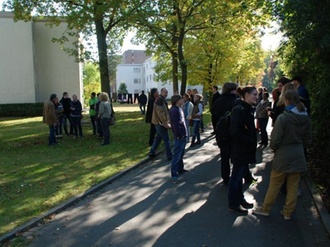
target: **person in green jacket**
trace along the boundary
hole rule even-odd
[[[311,121],[306,108],[301,101],[297,91],[293,90],[290,90],[284,93],[284,97],[285,109],[283,113],[278,116],[271,134],[270,148],[274,151],[274,158],[273,160],[269,186],[262,207],[253,212],[258,215],[269,216],[272,206],[275,202],[278,193],[286,178],[287,182],[286,186],[287,190],[285,204],[281,213],[285,220],[290,220],[293,213],[294,213],[297,201],[297,194],[301,173],[307,170],[307,164],[304,151],[304,146],[311,143],[312,137]]]
[[[98,98],[96,97],[96,93],[94,92],[91,93],[91,99],[90,97],[89,103],[90,111],[89,109],[90,118],[93,130],[93,135],[96,135],[96,110],[95,112],[96,103],[98,102]]]

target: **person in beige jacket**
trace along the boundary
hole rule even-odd
[[[55,94],[51,94],[50,97],[50,99],[45,102],[43,108],[43,122],[49,126],[49,145],[53,145],[57,144],[57,142],[55,136],[55,127],[57,126],[58,122],[58,120],[55,108],[55,100],[57,99],[57,95]]]
[[[164,143],[166,151],[167,159],[171,160],[173,155],[171,149],[169,136],[168,131],[171,127],[169,119],[169,110],[166,98],[168,94],[168,90],[166,88],[162,88],[161,91],[160,95],[155,94],[155,101],[152,115],[152,119],[151,121],[153,125],[154,123],[156,130],[156,136],[153,144],[148,155],[151,158],[155,157],[155,153],[162,139]]]

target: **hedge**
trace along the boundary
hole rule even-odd
[[[38,116],[42,116],[43,110],[43,103],[22,103],[18,104],[0,104],[0,117],[24,117],[29,116],[27,117]]]

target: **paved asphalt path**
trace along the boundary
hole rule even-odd
[[[31,238],[31,246],[36,247],[54,246],[65,247],[103,246],[122,247],[152,246],[159,247],[232,247],[267,247],[298,246],[303,247],[330,246],[330,242],[313,202],[304,178],[300,185],[303,194],[298,200],[296,212],[291,221],[284,220],[280,213],[284,200],[284,196],[280,194],[270,216],[266,217],[253,215],[250,209],[248,215],[242,215],[228,211],[227,194],[227,186],[223,185],[220,174],[220,161],[219,150],[215,143],[215,139],[207,132],[202,135],[202,145],[190,149],[188,144],[184,158],[185,168],[190,171],[183,175],[184,181],[178,184],[171,183],[170,174],[170,163],[163,154],[148,162],[140,168],[131,172],[58,214],[51,221],[31,229],[23,235]],[[268,185],[271,166],[272,154],[268,147],[263,150],[259,148],[257,154],[257,164],[250,166],[254,176],[258,178],[258,183],[250,186],[245,186],[245,193],[247,201],[254,202],[255,206],[260,205],[265,195]]]

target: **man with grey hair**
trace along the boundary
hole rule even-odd
[[[162,139],[164,143],[166,151],[167,159],[171,160],[173,155],[171,149],[170,145],[170,141],[168,131],[171,127],[169,119],[169,111],[168,104],[166,100],[167,94],[168,96],[168,91],[166,88],[162,88],[159,96],[155,100],[151,122],[155,125],[156,131],[156,136],[153,144],[150,150],[149,155],[150,158],[154,158],[155,156],[156,151]]]

